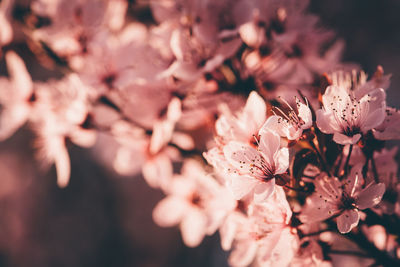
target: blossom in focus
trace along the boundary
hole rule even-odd
[[[363,209],[372,208],[380,202],[385,191],[385,185],[382,183],[374,184],[370,184],[366,187],[362,189],[362,177],[361,175],[362,163],[353,167],[350,174],[342,181],[335,177],[330,177],[324,173],[319,176],[315,182],[315,193],[308,198],[305,206],[301,213],[300,219],[304,222],[322,221],[333,216],[337,216],[337,224],[338,230],[342,233],[350,232],[358,223],[360,216],[358,211]]]
[[[280,136],[288,138],[290,140],[295,140],[301,137],[304,130],[309,129],[312,125],[312,114],[307,102],[305,105],[296,97],[296,101],[297,113],[288,103],[287,106],[289,110],[287,113],[278,108],[275,109],[280,112],[276,115],[270,116],[267,120],[266,125],[262,128],[266,128],[279,134]]]
[[[262,126],[265,121],[266,117],[266,106],[264,100],[254,91],[250,93],[245,106],[242,111],[235,116],[226,112],[221,115],[216,122],[215,125],[217,135],[226,143],[233,140],[245,143],[254,143],[254,136],[259,130]]]
[[[385,91],[381,88],[377,88],[364,95],[359,96],[353,91],[348,91],[343,87],[333,86],[329,86],[322,98],[323,108],[316,111],[316,122],[319,129],[324,133],[329,134],[334,134],[333,139],[335,142],[343,145],[348,144],[354,144],[358,142],[363,134],[372,129],[380,125],[383,121],[385,117],[386,103],[385,99],[386,95]]]
[[[245,214],[236,212],[230,215],[220,229],[222,245],[223,249],[232,249],[231,253],[228,260],[231,266],[248,266],[254,263],[258,266],[287,266],[294,256],[298,248],[299,242],[296,231],[292,231],[291,227],[288,225],[292,216],[292,212],[288,203],[283,189],[278,187],[273,194],[264,202],[259,204],[255,203],[250,204]]]
[[[229,142],[223,149],[224,155],[227,161],[232,165],[231,174],[231,180],[229,185],[236,199],[240,199],[250,193],[254,195],[255,202],[262,202],[274,193],[276,180],[281,184],[286,184],[286,178],[285,174],[289,165],[289,152],[287,148],[280,148],[280,136],[275,133],[262,128],[259,134],[259,140],[256,148],[246,144],[234,141]]]

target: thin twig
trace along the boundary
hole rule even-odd
[[[332,177],[332,176],[328,168],[328,166],[321,153],[313,141],[314,140],[310,140],[309,142],[312,147],[316,152],[319,159],[325,172],[331,177]]]
[[[348,154],[344,167],[344,176],[343,174],[344,178],[348,173],[349,165],[349,163],[351,156],[353,148],[353,145],[350,145],[349,151]]]

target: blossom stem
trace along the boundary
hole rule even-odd
[[[400,260],[396,258],[391,257],[388,253],[377,248],[374,244],[370,242],[362,232],[354,233],[355,232],[351,232],[342,235],[351,241],[357,244],[360,249],[364,250],[367,254],[371,256],[371,258],[374,258],[377,263],[379,263],[384,266],[400,266]],[[331,220],[326,221],[328,222],[329,227],[335,227],[335,223]]]
[[[345,177],[347,175],[349,167],[349,163],[351,156],[353,148],[353,145],[350,145],[348,154],[344,167],[344,174],[343,176]]]
[[[358,257],[368,258],[372,258],[372,256],[366,254],[361,252],[355,251],[350,251],[334,250],[330,250],[329,253],[334,254],[346,255],[350,255]]]
[[[318,235],[325,232],[332,231],[330,228],[326,228],[328,229],[318,230],[320,231],[304,234],[303,233],[302,237],[306,237]]]
[[[349,233],[343,236],[345,236],[357,244],[361,249],[365,250],[368,254],[369,255],[376,260],[376,262],[381,264],[384,266],[400,266],[400,261],[397,259],[393,258],[390,256],[384,251],[379,250],[376,246],[367,239],[363,234],[359,233],[356,234],[352,232]]]
[[[377,170],[376,164],[374,159],[372,155],[370,158],[370,159],[372,167],[372,170],[374,175],[374,179],[376,183],[379,183],[379,176]]]
[[[285,188],[298,192],[305,192],[305,191],[299,188],[295,188],[287,185],[284,185]]]
[[[314,150],[315,150],[318,157],[321,163],[322,167],[327,174],[331,177],[332,177],[332,176],[328,168],[328,166],[326,162],[321,153],[315,144],[313,140],[310,140],[309,143]]]
[[[338,176],[340,170],[340,167],[342,164],[344,156],[343,155],[343,147],[342,147],[340,155],[339,162],[338,162],[334,173],[335,177],[339,177]]]

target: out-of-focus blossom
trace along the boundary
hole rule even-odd
[[[187,160],[184,164],[181,176],[176,176],[172,179],[169,187],[165,190],[167,197],[160,202],[154,209],[153,216],[155,222],[161,226],[167,227],[179,224],[183,240],[185,244],[191,247],[199,245],[205,235],[210,235],[214,233],[220,225],[228,212],[235,208],[236,203],[230,196],[230,192],[220,185],[210,176],[205,173],[200,164],[195,161]]]
[[[33,95],[33,84],[30,75],[27,70],[23,61],[15,52],[10,51],[6,53],[6,61],[9,74],[9,79],[2,77],[0,80],[0,103],[2,107],[2,110],[0,114],[0,140],[3,140],[7,138],[11,135],[27,121],[32,107],[30,101]]]
[[[72,67],[77,69],[81,68],[85,57],[92,53],[91,43],[96,35],[101,31],[114,30],[120,29],[124,23],[124,16],[128,5],[122,0],[103,1],[99,0],[82,1],[80,0],[69,1],[59,0],[55,1],[41,0],[37,0],[32,3],[32,9],[36,14],[49,18],[51,22],[48,26],[40,28],[34,31],[33,35],[33,39],[44,42],[49,47],[61,58],[68,61]]]
[[[88,113],[88,109],[89,105],[87,97],[87,88],[83,85],[78,76],[72,74],[59,81],[50,81],[46,83],[39,83],[35,84],[35,93],[36,99],[34,103],[34,112],[31,119],[38,136],[36,144],[39,150],[38,155],[45,163],[55,163],[57,172],[57,182],[60,187],[65,187],[68,183],[70,175],[70,165],[69,158],[66,146],[66,139],[70,140],[74,143],[80,146],[88,147],[94,144],[96,137],[96,132],[91,129],[85,129],[83,125]]]
[[[400,114],[399,110],[396,109],[391,107],[387,107],[385,111],[385,118],[381,124],[376,127],[373,131],[373,134],[376,139],[381,140],[387,140],[400,139]]]
[[[5,0],[0,2],[0,48],[5,45],[12,41],[13,35],[13,30],[10,21],[10,15],[14,0]]]

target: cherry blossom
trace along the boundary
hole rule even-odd
[[[163,227],[173,226],[179,224],[183,240],[186,245],[192,247],[199,245],[205,235],[210,235],[214,233],[222,222],[222,221],[229,211],[234,209],[236,202],[230,197],[230,193],[215,180],[204,172],[200,164],[195,161],[189,160],[184,164],[181,176],[175,176],[172,180],[168,189],[166,189],[167,197],[160,202],[155,208],[153,212],[153,217],[156,223]]]
[[[2,111],[0,117],[0,141],[10,136],[27,121],[31,108],[30,100],[33,95],[33,83],[23,61],[15,52],[9,51],[6,55],[7,68],[10,76],[9,79],[4,78],[0,78],[0,103],[2,106]]]
[[[379,65],[370,78],[356,63],[343,63],[341,57],[345,43],[331,30],[325,28],[316,14],[309,12],[308,0],[161,0],[139,1],[117,0],[35,0],[24,3],[4,0],[0,4],[0,43],[7,68],[0,80],[0,141],[7,139],[0,164],[6,179],[1,182],[0,197],[8,202],[23,184],[12,179],[19,164],[14,160],[21,136],[34,145],[37,166],[54,167],[58,187],[67,187],[72,173],[69,150],[74,145],[89,149],[90,156],[108,168],[108,174],[126,179],[144,179],[148,186],[165,194],[165,198],[155,205],[152,216],[155,223],[162,227],[179,227],[184,245],[195,248],[207,236],[219,233],[222,249],[228,252],[227,262],[232,267],[259,266],[400,266],[400,246],[398,225],[400,221],[400,188],[396,147],[385,149],[386,141],[400,138],[400,111],[386,105],[386,92],[389,88],[391,76]],[[18,240],[27,233],[17,225],[6,226]],[[26,191],[41,184],[28,175]],[[21,128],[16,137],[10,138]]]
[[[275,131],[281,136],[288,138],[290,140],[295,140],[301,137],[304,130],[308,129],[313,125],[312,116],[310,108],[308,107],[308,103],[304,104],[297,98],[296,99],[297,114],[294,110],[286,101],[287,106],[289,109],[288,114],[276,107],[276,113],[280,115],[274,115],[269,117],[264,127],[270,130]]]
[[[307,199],[307,203],[302,212],[301,220],[305,222],[320,221],[333,216],[337,216],[337,224],[338,230],[342,233],[350,232],[358,223],[360,216],[358,211],[363,209],[372,208],[380,202],[385,191],[385,186],[383,183],[375,184],[369,184],[366,188],[361,188],[362,180],[361,172],[362,164],[353,167],[349,176],[342,181],[335,177],[329,177],[324,173],[319,176],[315,182],[316,191],[311,197]]]
[[[240,199],[250,193],[254,195],[254,200],[258,202],[262,202],[274,193],[276,180],[285,182],[285,176],[289,163],[289,153],[287,148],[280,148],[280,137],[276,133],[261,128],[259,136],[260,140],[256,149],[247,144],[240,143],[232,140],[228,145],[224,147],[224,155],[226,159],[232,166],[232,174],[231,181],[229,185],[236,199]]]
[[[0,47],[10,43],[13,37],[13,30],[10,21],[11,10],[14,2],[13,0],[6,0],[1,2],[0,7]]]
[[[224,142],[227,142],[235,140],[245,143],[247,142],[254,143],[254,136],[259,130],[265,121],[266,117],[266,106],[264,101],[257,93],[253,91],[249,96],[243,111],[235,116],[229,113],[229,111],[225,112],[227,114],[222,114],[218,119],[215,124],[217,136],[218,134]]]
[[[334,134],[333,138],[335,142],[345,145],[346,144],[354,144],[358,142],[363,134],[372,129],[380,125],[383,121],[385,117],[386,102],[385,101],[386,95],[383,89],[378,88],[365,95],[359,96],[358,97],[352,92],[347,91],[344,87],[333,86],[329,86],[322,98],[323,104],[323,108],[316,111],[317,119],[316,124],[322,132],[329,134]]]

